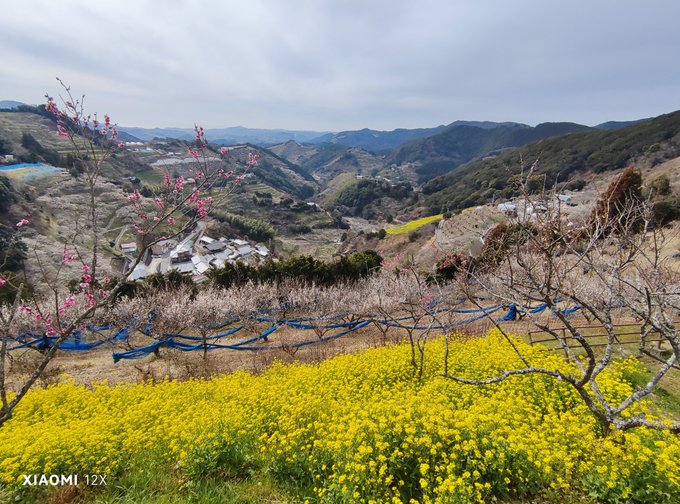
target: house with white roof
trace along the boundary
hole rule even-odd
[[[127,280],[130,281],[134,281],[141,280],[149,276],[149,271],[146,265],[142,261],[135,266],[132,272],[128,275]]]
[[[192,262],[190,261],[186,261],[188,262],[174,263],[171,266],[171,268],[182,274],[194,274],[194,266]]]
[[[241,246],[237,249],[238,257],[241,258],[246,258],[252,255],[255,251],[255,250],[252,246],[248,245],[243,245],[245,246]]]
[[[198,255],[194,255],[191,260],[194,267],[194,269],[197,274],[203,274],[211,268],[210,261],[206,257]]]
[[[170,256],[171,262],[176,263],[190,261],[192,254],[192,242],[185,240],[179,244],[170,252]]]
[[[261,257],[265,258],[269,256],[270,255],[270,251],[269,250],[264,244],[259,243],[255,245],[255,250]]]

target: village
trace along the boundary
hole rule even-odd
[[[120,247],[122,253],[123,269],[127,274],[127,281],[141,281],[154,274],[165,274],[174,270],[181,274],[191,276],[193,283],[198,284],[207,280],[206,272],[212,268],[220,268],[227,262],[234,263],[238,261],[252,265],[271,257],[270,249],[264,243],[256,243],[241,239],[229,239],[224,237],[214,238],[204,235],[204,225],[200,221],[195,229],[183,239],[175,239],[161,240],[153,245],[147,250],[143,259],[130,272],[130,266],[134,263],[133,257],[137,252],[137,246],[136,242],[122,243]],[[115,259],[120,263],[121,257]]]

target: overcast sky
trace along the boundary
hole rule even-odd
[[[676,0],[259,0],[116,0],[1,0],[0,5],[0,98],[41,104],[45,93],[58,95],[57,75],[85,97],[90,112],[109,113],[120,125],[153,127],[236,126],[337,131],[364,128],[382,129],[430,127],[460,119],[528,122],[571,121],[592,125],[605,121],[649,117],[680,109],[680,3]]]

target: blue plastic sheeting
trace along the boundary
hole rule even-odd
[[[111,325],[100,326],[96,327],[91,325],[86,325],[86,329],[91,332],[99,332],[108,330],[113,329]]]
[[[475,309],[454,309],[450,310],[451,312],[465,314],[477,313],[484,312],[489,312],[487,311],[501,306],[499,305],[493,305],[488,307]]]
[[[354,321],[322,325],[304,324],[295,321],[290,319],[286,319],[281,321],[281,323],[297,329],[317,329],[315,328],[328,329],[348,327],[358,324],[358,321]]]
[[[497,320],[500,321],[513,321],[517,319],[518,315],[518,310],[516,306],[517,305],[512,304],[507,308],[509,308],[507,314]]]
[[[17,164],[0,166],[0,173],[4,173],[8,174],[14,171],[24,169],[37,169],[39,170],[27,173],[21,173],[22,179],[30,179],[53,174],[61,171],[60,168],[44,163],[21,163]]]
[[[21,341],[21,343],[11,347],[8,347],[8,352],[16,349],[31,347],[42,343],[46,345],[41,348],[46,348],[49,341],[47,336],[42,336],[29,333],[17,337],[16,341]],[[29,340],[25,339],[28,337],[32,338]]]
[[[279,345],[272,347],[242,347],[241,350],[265,350],[275,348],[281,349],[284,348],[298,348],[309,345],[321,343],[337,339],[345,335],[365,327],[371,323],[371,320],[354,321],[355,326],[335,334],[314,339],[283,345]]]
[[[246,326],[238,326],[240,327],[233,328],[226,331],[209,336],[204,337],[193,335],[186,335],[178,333],[165,333],[164,336],[166,337],[177,338],[195,341],[214,340],[229,336],[235,334],[241,330]]]
[[[245,340],[229,344],[217,343],[219,339],[231,336],[244,329],[246,325],[237,326],[205,337],[175,333],[165,333],[163,338],[144,347],[123,352],[113,353],[114,362],[123,359],[134,359],[146,356],[161,347],[174,348],[183,351],[224,349],[256,351],[277,348],[295,348],[314,344],[335,339],[362,328],[372,323],[412,330],[445,330],[464,325],[488,316],[503,308],[498,304],[475,309],[437,309],[436,313],[476,314],[475,316],[448,324],[426,325],[405,325],[400,322],[414,318],[411,314],[386,320],[377,317],[346,322],[334,322],[327,313],[317,317],[304,317],[279,319],[263,316],[255,318],[255,322],[266,322],[272,325],[264,331]],[[284,325],[300,330],[323,329],[344,329],[336,334],[278,346],[252,344],[261,340],[266,341],[268,336]],[[71,337],[62,343],[60,348],[67,351],[88,351],[104,344],[128,339],[131,326],[127,326],[108,338],[92,342],[83,341],[83,333],[75,330]],[[29,334],[17,339],[22,342],[8,350],[29,347],[40,349],[49,348],[59,338],[33,334]],[[540,313],[549,307],[545,303],[533,308],[527,307],[520,308],[513,304],[508,307],[508,311],[499,321],[515,321],[520,313]],[[150,335],[153,328],[152,322],[156,317],[155,312],[150,311],[142,331],[145,335]],[[200,327],[218,329],[233,324],[237,320],[229,320],[221,323],[201,325]],[[110,326],[93,327],[88,325],[87,330],[94,333],[109,330]],[[560,311],[566,316],[582,308],[580,305]],[[425,317],[433,314],[425,313]]]
[[[156,341],[145,347],[123,352],[113,353],[112,356],[115,363],[122,359],[135,359],[144,357],[162,347],[167,347],[185,351],[203,350],[205,349],[210,350],[219,348],[237,350],[241,350],[245,346],[260,340],[266,340],[268,336],[281,326],[278,323],[273,325],[261,333],[253,337],[243,341],[229,345],[210,343],[205,344],[201,343],[193,345],[176,341],[171,337]]]
[[[60,349],[68,351],[87,351],[105,344],[124,340],[128,338],[129,334],[129,327],[127,326],[118,331],[113,335],[103,340],[92,342],[88,342],[80,340],[80,336],[78,339],[68,339],[61,344]]]
[[[381,320],[378,322],[391,327],[396,327],[405,329],[420,330],[449,329],[475,321],[485,317],[498,311],[502,307],[495,305],[490,309],[474,317],[448,324],[420,326],[410,326],[385,320]]]
[[[88,351],[108,343],[123,341],[129,337],[129,326],[126,326],[111,336],[105,339],[93,342],[83,341],[83,333],[79,330],[74,330],[70,337],[63,341],[59,347],[60,350],[69,351]],[[10,348],[7,350],[13,350],[21,348],[33,348],[39,350],[44,350],[52,347],[58,340],[60,336],[46,336],[37,336],[30,340]]]
[[[0,166],[0,171],[9,171],[17,169],[32,168],[54,168],[54,166],[43,163],[19,163],[17,164],[13,164]]]
[[[561,313],[568,316],[577,311],[583,308],[581,307],[583,306],[577,305],[573,307],[567,309],[561,310]]]
[[[115,363],[123,359],[135,359],[142,358],[162,347],[172,348],[184,351],[227,349],[249,351],[271,350],[277,348],[296,348],[325,342],[333,340],[360,329],[370,324],[372,320],[362,320],[349,323],[343,325],[346,327],[351,324],[349,328],[332,335],[283,345],[268,346],[247,346],[259,340],[267,340],[265,339],[283,324],[276,323],[263,332],[252,338],[230,345],[226,345],[213,343],[192,345],[175,341],[172,337],[154,342],[148,346],[124,352],[114,353],[112,356]]]

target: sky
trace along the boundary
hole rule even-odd
[[[517,121],[533,125],[548,121],[570,121],[591,125],[610,120],[627,120],[650,117],[680,109],[680,29],[680,2],[673,0],[120,0],[114,2],[83,0],[0,0],[0,100],[16,100],[30,104],[43,103],[45,93],[59,97],[58,76],[78,95],[84,95],[88,112],[108,113],[119,125],[147,127],[192,127],[196,123],[208,128],[237,126],[323,131],[431,127],[459,120]]]

